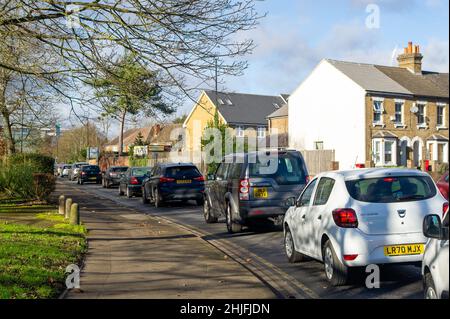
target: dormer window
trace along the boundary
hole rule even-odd
[[[220,105],[224,105],[225,104],[223,100],[219,98],[218,97],[218,102]]]
[[[229,105],[233,105],[232,101],[230,99],[226,99],[226,103]]]

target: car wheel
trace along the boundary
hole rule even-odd
[[[102,180],[102,187],[105,188],[106,188],[105,180],[103,178]]]
[[[111,186],[110,183],[107,179],[105,182],[105,186],[108,190]]]
[[[285,248],[285,252],[289,262],[292,263],[296,263],[304,260],[304,255],[296,251],[294,242],[292,234],[289,228],[287,227],[286,227],[284,243]]]
[[[346,284],[348,279],[348,267],[342,264],[340,260],[338,259],[330,241],[328,240],[325,244],[323,248],[323,258],[325,274],[328,281],[334,286],[340,286]]]
[[[203,206],[205,201],[203,200],[205,199],[198,199],[196,200],[197,206]]]
[[[120,190],[118,192],[119,196],[123,196],[124,195],[124,191],[123,193],[120,183],[119,186],[118,190]]]
[[[149,202],[149,198],[148,200],[146,192],[145,187],[142,187],[142,203],[144,204],[148,204]]]
[[[239,224],[233,222],[232,217],[231,206],[228,202],[227,206],[226,217],[226,224],[228,233],[232,234],[233,233],[237,233],[242,231],[242,226]]]
[[[203,205],[203,211],[205,222],[209,224],[212,223],[217,223],[218,219],[217,217],[213,216],[211,212],[211,208],[209,204],[208,200],[205,199]]]
[[[126,192],[126,197],[128,198],[132,198],[133,196],[133,194],[128,186],[127,185]]]
[[[438,299],[437,293],[435,287],[432,277],[431,273],[427,273],[425,276],[425,283],[424,298],[427,299]]]
[[[157,187],[154,191],[154,204],[155,208],[163,207],[162,206],[163,202],[160,197],[160,195]]]

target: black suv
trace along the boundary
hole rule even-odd
[[[112,166],[107,169],[103,175],[102,182],[102,186],[105,188],[109,188],[113,186],[119,185],[121,177],[121,174],[126,172],[128,168],[127,166]]]
[[[99,184],[101,183],[101,172],[99,166],[95,165],[83,165],[85,166],[81,166],[80,171],[78,175],[77,182],[79,184],[83,184],[89,182],[93,182]]]
[[[191,163],[178,163],[174,164],[159,164],[155,166],[150,176],[143,181],[142,190],[142,199],[143,203],[153,202],[156,208],[162,206],[164,202],[169,201],[181,200],[182,201],[195,200],[198,205],[203,205],[204,192],[205,186],[205,181],[203,176],[195,165]]]
[[[222,216],[226,217],[227,232],[232,233],[241,231],[243,226],[251,226],[272,218],[282,217],[306,185],[309,179],[308,172],[303,158],[300,152],[292,150],[271,150],[227,155],[217,169],[214,175],[209,175],[205,190],[204,215],[206,223],[214,223]]]

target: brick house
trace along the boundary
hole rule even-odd
[[[261,139],[266,139],[268,128],[267,116],[279,109],[287,103],[286,95],[271,96],[237,93],[217,92],[217,97],[215,91],[205,90],[201,93],[196,103],[191,110],[186,119],[183,125],[186,137],[186,150],[191,154],[201,149],[201,135],[196,136],[196,131],[203,132],[209,122],[213,121],[217,109],[220,122],[227,125],[234,130],[234,134],[238,137],[251,136],[255,136]]]
[[[433,164],[448,163],[449,113],[449,73],[422,71],[422,56],[419,46],[415,46],[410,42],[402,55],[398,56],[398,67],[394,67],[330,60],[323,60],[291,96],[289,100],[289,146],[301,149],[317,149],[322,148],[335,150],[341,169],[346,169],[364,166],[401,166],[416,167],[423,166],[423,160],[430,160]]]

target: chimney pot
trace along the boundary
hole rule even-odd
[[[407,69],[413,73],[416,74],[421,74],[422,72],[422,61],[423,57],[420,53],[420,46],[418,45],[413,45],[413,42],[410,41],[405,49],[403,54],[399,55],[397,59],[399,63],[399,67]]]
[[[413,53],[413,43],[412,42],[408,42],[408,53]]]

